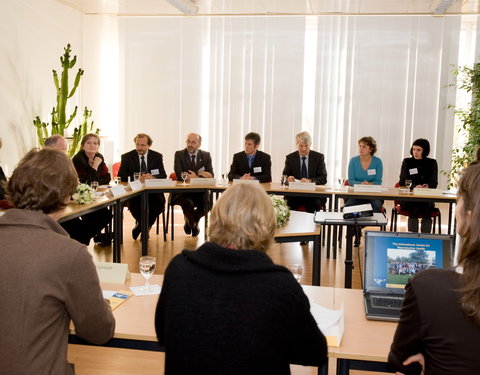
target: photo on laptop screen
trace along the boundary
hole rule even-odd
[[[439,235],[411,233],[383,232],[369,231],[366,236],[366,265],[365,263],[366,288],[399,288],[403,289],[410,277],[423,270],[431,268],[442,268],[449,267],[451,262],[452,241],[452,237],[447,235]]]

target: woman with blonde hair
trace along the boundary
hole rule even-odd
[[[422,271],[412,278],[407,285],[399,322],[389,356],[389,361],[398,374],[419,374],[422,366],[426,375],[431,374],[441,375],[446,374],[464,375],[477,374],[480,368],[480,352],[478,346],[480,339],[480,179],[480,164],[466,168],[459,182],[456,215],[458,232],[461,238],[459,258],[459,265],[455,270],[433,269]]]
[[[268,374],[290,374],[289,363],[321,367],[327,360],[327,350],[326,341],[311,314],[308,300],[299,284],[285,267],[274,264],[265,252],[272,242],[276,225],[276,220],[272,203],[261,186],[250,184],[236,184],[227,189],[213,207],[209,229],[210,242],[206,242],[195,251],[184,250],[171,261],[166,270],[162,290],[157,307],[155,325],[160,344],[165,346],[166,359],[165,374]]]

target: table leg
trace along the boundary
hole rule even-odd
[[[355,225],[346,225],[347,236],[346,243],[345,266],[345,283],[344,288],[352,288],[352,278],[353,262],[352,258],[353,246],[353,239],[355,231]]]
[[[312,281],[312,285],[316,286],[320,286],[321,270],[321,259],[320,255],[321,247],[321,233],[319,236],[315,236],[314,238],[313,249],[313,268]]]
[[[148,254],[148,239],[147,241],[148,233],[148,191],[144,191],[141,195],[141,224],[140,222],[142,233],[141,231],[142,252],[142,256],[144,256]]]
[[[321,367],[318,367],[318,375],[328,375],[328,357],[327,360],[325,364]]]
[[[123,220],[122,203],[118,199],[113,207],[114,211],[113,221],[114,225],[113,224],[114,230],[113,228],[114,233],[113,242],[113,262],[117,263],[121,263],[121,258],[120,247],[122,240],[122,230]]]

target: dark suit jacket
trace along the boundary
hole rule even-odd
[[[254,177],[255,177],[262,183],[271,182],[271,159],[270,155],[261,151],[257,150],[251,168],[249,166],[247,157],[244,151],[234,154],[233,159],[228,176],[229,180],[237,179],[241,178],[244,174],[249,173]],[[254,172],[254,169],[260,167],[262,171]]]
[[[5,175],[1,167],[0,168],[0,200],[6,199],[5,198],[4,184],[6,184],[7,180]]]
[[[324,159],[324,155],[318,152],[311,150],[308,155],[308,178],[314,182],[319,185],[325,185],[327,182],[327,173],[325,164]],[[286,156],[285,166],[283,172],[284,175],[291,176],[295,177],[297,179],[301,179],[301,172],[300,155],[298,151],[296,151]]]
[[[183,149],[175,152],[174,163],[174,170],[178,181],[182,180],[181,176],[181,172],[190,170],[191,163],[191,159],[187,149]],[[203,170],[212,174],[212,177],[214,174],[212,164],[212,160],[209,152],[201,150],[198,150],[196,161],[196,168],[195,173],[198,173],[199,170]]]
[[[139,158],[138,154],[136,150],[131,151],[126,153],[121,156],[121,165],[118,174],[124,182],[128,181],[129,176],[132,182],[134,178],[134,172],[140,172],[140,165]],[[166,178],[167,176],[164,167],[162,154],[152,150],[149,150],[147,156],[147,171],[152,174],[156,178]],[[152,173],[153,170],[156,173]]]

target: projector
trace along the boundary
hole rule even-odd
[[[373,209],[371,205],[372,204],[364,204],[360,205],[356,205],[352,206],[344,207],[343,212],[343,218],[346,219],[353,219],[365,217],[372,217],[373,215]]]

